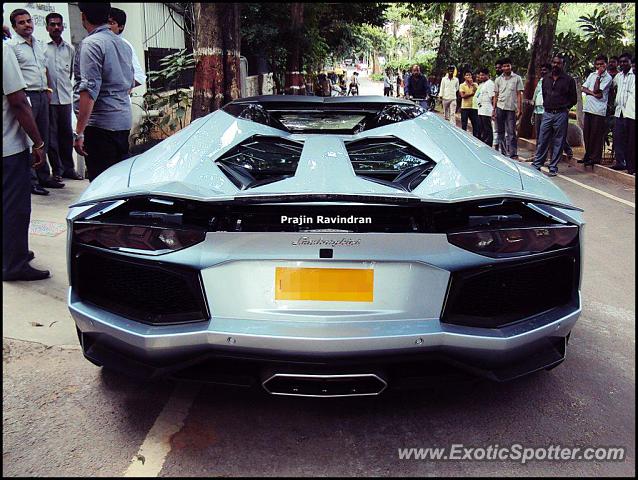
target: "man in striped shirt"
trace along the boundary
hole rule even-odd
[[[614,135],[615,164],[611,168],[615,170],[623,170],[627,169],[627,150],[629,141],[627,117],[634,112],[628,112],[628,103],[629,97],[635,95],[635,76],[631,71],[631,56],[627,53],[623,53],[620,57],[620,71],[614,79],[617,90],[616,101]]]

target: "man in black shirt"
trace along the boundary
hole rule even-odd
[[[430,90],[429,87],[429,83],[426,78],[421,73],[419,64],[412,65],[411,73],[412,72],[410,79],[408,90],[408,94],[416,99],[420,99],[420,104],[423,108],[427,108],[427,104],[426,99],[429,95]]]
[[[552,60],[552,71],[543,80],[542,88],[544,112],[541,123],[537,147],[534,158],[533,167],[540,171],[545,162],[545,158],[550,147],[550,143],[553,143],[552,150],[553,154],[549,167],[549,176],[557,176],[558,163],[562,154],[562,147],[568,125],[568,112],[577,102],[576,86],[574,79],[563,71],[564,61],[562,56],[556,55]]]

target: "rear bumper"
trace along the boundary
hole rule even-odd
[[[413,354],[391,354],[372,356],[327,357],[278,355],[260,356],[213,350],[203,353],[177,356],[171,359],[159,360],[150,358],[142,353],[135,354],[128,352],[116,341],[103,335],[79,333],[85,357],[96,365],[104,366],[140,380],[167,378],[249,387],[255,387],[277,374],[316,375],[340,375],[373,374],[382,379],[389,389],[413,388],[426,385],[434,379],[441,378],[447,380],[481,377],[500,382],[508,381],[533,372],[559,365],[565,358],[567,337],[547,337],[534,342],[515,352],[510,352],[497,362],[486,360],[477,361],[471,353],[446,349]]]
[[[290,325],[269,323],[268,335],[261,335],[259,322],[234,319],[175,327],[170,326],[154,327],[110,314],[75,297],[71,289],[69,300],[70,309],[75,320],[85,356],[93,362],[142,379],[170,377],[247,386],[259,385],[270,375],[281,373],[310,374],[340,374],[373,373],[388,383],[388,389],[412,386],[433,376],[449,376],[460,372],[497,381],[505,381],[563,362],[566,340],[580,313],[580,309],[556,309],[523,322],[498,330],[453,326],[430,320],[405,322],[358,322],[350,328],[339,325],[322,324],[314,330],[304,328],[304,336],[291,336]]]

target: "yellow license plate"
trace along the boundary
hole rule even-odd
[[[299,300],[373,302],[374,269],[304,268],[276,267],[275,278],[275,300]]]

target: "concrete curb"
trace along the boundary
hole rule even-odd
[[[596,164],[590,167],[587,167],[576,161],[580,158],[575,157],[569,160],[567,156],[563,153],[562,161],[566,162],[570,167],[574,167],[584,172],[591,172],[630,187],[635,187],[635,176],[621,171],[617,171],[603,165]],[[536,150],[536,140],[520,138],[518,140],[519,144],[526,144],[528,148]]]
[[[603,177],[617,182],[627,186],[635,188],[635,176],[621,171],[617,171],[602,165],[593,165],[593,167],[586,167],[582,164],[576,163],[579,158],[575,157],[571,160],[563,153],[562,161],[566,163],[571,167],[576,168],[581,171],[594,173]],[[518,137],[518,141],[519,145],[524,146],[532,150],[536,150],[536,141],[533,139],[527,139]],[[458,114],[455,115],[457,125],[460,129],[460,118]],[[443,116],[441,112],[436,112],[439,116]]]

